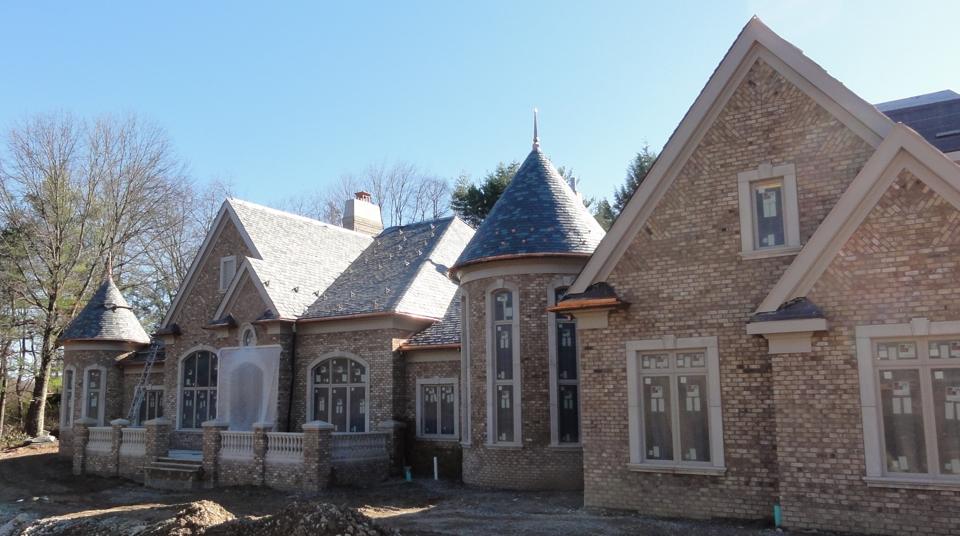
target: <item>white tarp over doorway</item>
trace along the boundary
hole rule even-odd
[[[254,423],[259,422],[276,423],[279,365],[281,350],[279,345],[232,347],[219,349],[219,361],[217,410],[218,420],[229,423],[229,431],[250,431]]]

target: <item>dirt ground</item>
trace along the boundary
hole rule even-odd
[[[764,526],[730,522],[700,522],[654,519],[623,513],[603,513],[583,510],[581,493],[559,492],[544,493],[477,490],[453,483],[421,480],[410,483],[392,479],[370,490],[336,489],[311,497],[315,500],[357,508],[383,526],[400,529],[403,534],[428,535],[532,534],[537,535],[569,534],[666,536],[671,535],[748,536],[786,534]],[[213,500],[237,515],[263,516],[274,512],[300,496],[262,488],[242,488],[209,490],[187,493],[154,490],[118,479],[70,476],[70,462],[55,456],[55,446],[23,448],[0,453],[0,525],[22,512],[38,517],[130,516],[148,522],[169,518],[185,503],[201,499]]]

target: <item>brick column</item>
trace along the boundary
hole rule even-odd
[[[120,457],[120,451],[122,443],[122,429],[129,426],[130,422],[125,419],[115,419],[110,421],[111,429],[111,447],[110,456],[112,467],[107,470],[114,475],[119,475]]]
[[[303,456],[304,472],[303,485],[305,491],[316,492],[320,491],[329,485],[331,469],[332,443],[332,433],[335,426],[320,420],[306,423],[302,426],[303,432]]]
[[[387,440],[387,449],[390,460],[390,472],[394,473],[400,470],[400,462],[403,458],[401,450],[405,445],[403,435],[406,427],[406,423],[396,420],[392,420],[381,421],[377,427],[377,431],[389,433]]]
[[[222,437],[221,432],[228,429],[228,424],[220,421],[212,420],[202,423],[203,433],[203,445],[202,449],[203,469],[203,477],[204,487],[211,488],[215,487],[219,476],[219,454],[222,444]]]
[[[85,473],[86,467],[86,449],[89,438],[89,428],[98,422],[91,418],[81,418],[75,420],[72,428],[73,436],[73,466],[72,471],[74,475],[81,475]]]
[[[265,472],[265,459],[267,451],[268,441],[266,433],[272,430],[273,423],[258,422],[253,424],[253,430],[254,466],[253,485],[259,486],[264,484]]]
[[[170,439],[171,423],[168,419],[161,417],[155,419],[149,420],[144,423],[146,429],[145,436],[145,465],[155,461],[160,457],[168,456]]]

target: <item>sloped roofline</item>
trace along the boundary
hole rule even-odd
[[[862,223],[904,169],[909,171],[960,211],[960,167],[909,127],[898,123],[867,162],[804,247],[760,305],[757,313],[775,311],[780,305],[794,298],[806,296],[842,247]]]
[[[248,275],[256,288],[261,298],[274,314],[279,314],[279,311],[263,284],[261,279],[255,268],[250,262],[250,257],[243,257],[241,265],[223,296],[213,319],[220,319],[226,311],[227,306],[233,298],[235,293],[239,288],[244,274]]]
[[[706,133],[757,59],[763,60],[873,147],[878,147],[895,123],[834,78],[801,51],[778,35],[754,16],[749,20],[669,139],[643,182],[633,195],[572,286],[570,292],[583,292],[589,285],[606,279],[647,220]]]
[[[238,201],[228,197],[223,203],[208,231],[198,251],[193,260],[185,278],[181,283],[173,300],[160,326],[166,327],[180,308],[182,297],[190,290],[196,276],[196,272],[221,231],[221,225],[227,218],[233,223],[245,244],[255,258],[262,258],[261,254],[241,222],[230,202]]]

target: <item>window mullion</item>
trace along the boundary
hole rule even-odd
[[[928,461],[928,473],[940,476],[942,469],[939,458],[939,453],[935,413],[935,409],[933,401],[933,387],[931,377],[930,378],[932,367],[919,367],[921,390],[921,402],[923,410],[923,420],[925,447]]]
[[[667,374],[670,379],[671,387],[670,386],[671,402],[671,416],[673,443],[673,459],[674,463],[678,464],[682,463],[682,457],[680,441],[679,396],[679,390],[678,383],[679,374],[675,371]],[[675,354],[669,354],[672,362],[675,358]]]

